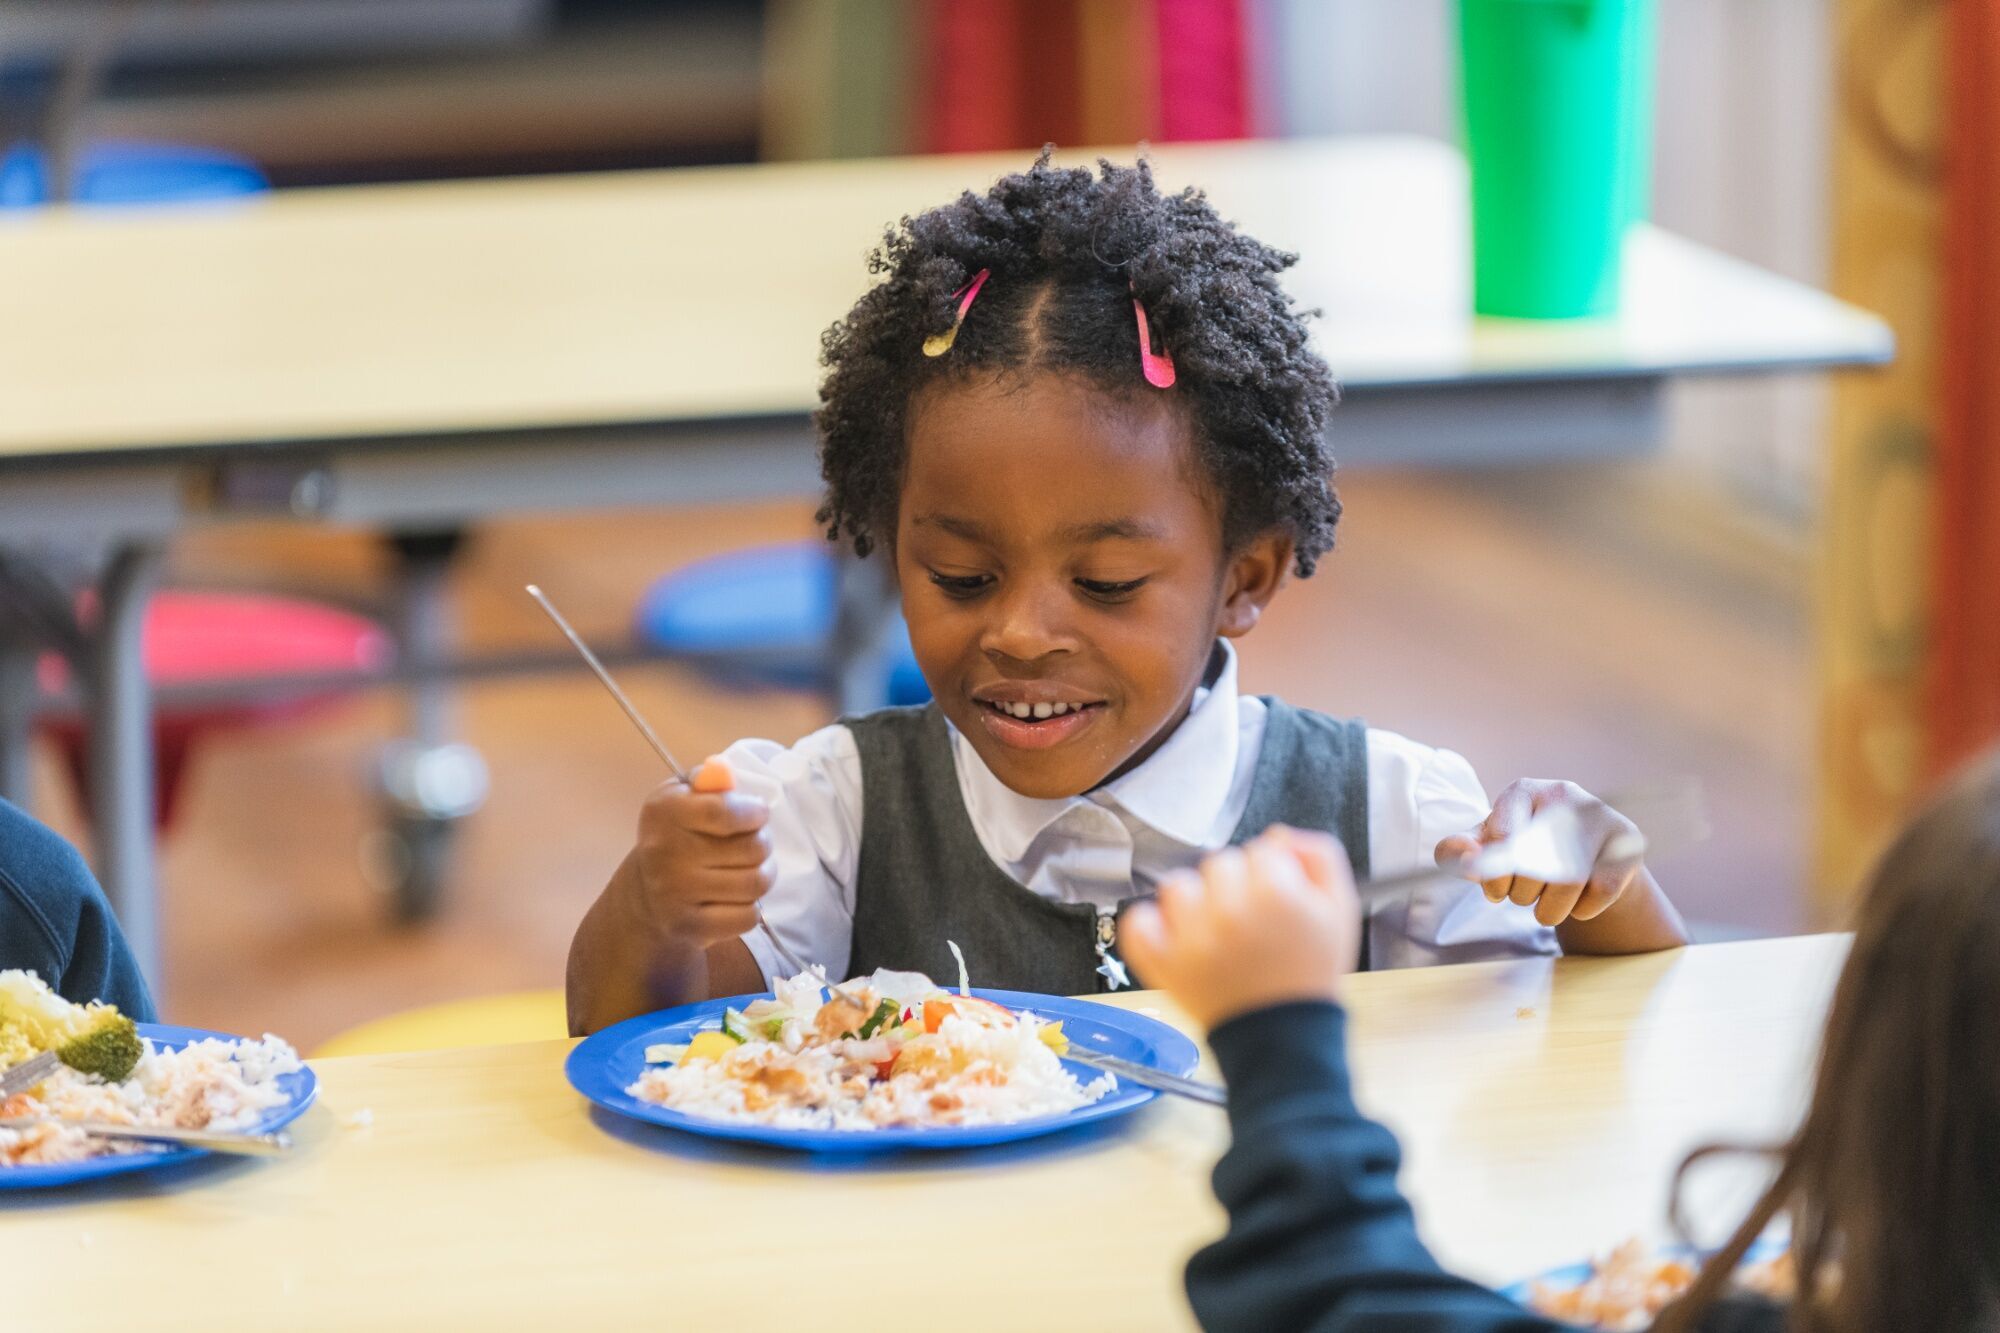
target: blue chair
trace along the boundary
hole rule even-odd
[[[654,582],[637,609],[635,631],[641,644],[691,666],[716,683],[832,692],[834,664],[830,652],[836,614],[838,579],[835,561],[825,542],[811,540],[732,552],[697,561]],[[899,704],[925,703],[931,697],[911,650],[907,630],[899,616],[893,627],[886,703]]]
[[[91,144],[83,150],[78,165],[75,201],[98,205],[169,204],[224,200],[268,191],[269,179],[249,160],[213,149],[122,141]],[[0,155],[0,208],[30,208],[47,203],[51,195],[46,154],[39,145],[19,141]]]

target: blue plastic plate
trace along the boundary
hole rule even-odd
[[[625,1091],[643,1073],[645,1048],[658,1043],[685,1043],[699,1030],[718,1027],[725,1008],[743,1006],[760,997],[754,995],[709,1001],[630,1019],[591,1036],[573,1050],[564,1068],[571,1085],[592,1102],[622,1115],[708,1137],[747,1141],[806,1152],[865,1153],[905,1149],[954,1149],[1015,1142],[1127,1114],[1159,1094],[1122,1080],[1103,1098],[1067,1113],[1001,1124],[928,1128],[902,1127],[867,1130],[801,1130],[719,1120],[679,1112],[633,1097]],[[1102,1004],[1029,993],[974,988],[972,994],[1016,1010],[1026,1009],[1045,1019],[1062,1021],[1069,1041],[1175,1074],[1192,1074],[1200,1059],[1196,1044],[1174,1028],[1140,1014]],[[1065,1061],[1065,1067],[1083,1081],[1099,1076],[1084,1066]]]
[[[1580,1285],[1589,1278],[1595,1266],[1591,1260],[1560,1267],[1502,1288],[1500,1294],[1520,1304],[1527,1305],[1533,1286],[1540,1284],[1557,1291],[1569,1290]],[[1789,1248],[1789,1240],[1768,1236],[1753,1242],[1742,1261],[1745,1266],[1775,1258]],[[1656,1248],[1651,1254],[1657,1260],[1680,1259],[1698,1268],[1708,1255],[1686,1244],[1672,1244]]]
[[[0,1190],[56,1187],[97,1178],[168,1167],[211,1155],[207,1149],[173,1147],[104,1156],[63,1164],[0,1166]],[[316,1095],[316,1077],[308,1066],[278,1078],[277,1084],[289,1100],[268,1110],[261,1118],[245,1128],[246,1132],[271,1132],[294,1120],[308,1108]],[[235,1039],[228,1034],[199,1029],[156,1024],[138,1024],[138,1031],[158,1048],[178,1049],[203,1038]]]

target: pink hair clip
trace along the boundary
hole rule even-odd
[[[1170,388],[1176,383],[1176,370],[1170,355],[1163,349],[1157,353],[1153,351],[1147,315],[1135,294],[1133,301],[1137,322],[1140,358],[1145,379],[1152,386],[1163,389]]]
[[[981,269],[968,284],[952,295],[961,298],[953,324],[947,331],[927,337],[923,345],[923,352],[928,357],[938,357],[951,349],[970,307],[990,273],[989,269]]]

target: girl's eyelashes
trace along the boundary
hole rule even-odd
[[[933,569],[928,571],[931,582],[951,598],[968,599],[983,591],[993,581],[992,576],[983,574],[967,575],[949,575]]]
[[[1126,601],[1148,582],[1148,578],[1142,577],[1125,581],[1107,581],[1079,578],[1075,580],[1076,585],[1092,598],[1107,602]]]
[[[949,597],[964,600],[978,596],[994,584],[995,576],[988,574],[954,575],[930,568],[927,572],[931,582]],[[1130,600],[1149,580],[1149,576],[1123,581],[1110,581],[1079,578],[1073,580],[1075,586],[1092,599],[1109,604]]]

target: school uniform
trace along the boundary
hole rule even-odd
[[[793,954],[843,977],[886,967],[956,975],[947,939],[961,945],[975,981],[994,988],[1082,994],[1125,984],[1112,946],[1120,907],[1153,892],[1164,875],[1279,822],[1336,834],[1362,877],[1431,865],[1438,840],[1477,825],[1491,805],[1465,760],[1381,730],[1238,692],[1236,654],[1224,640],[1186,718],[1145,762],[1092,792],[1058,801],[1024,797],[1000,782],[933,704],[844,719],[789,746],[742,740],[725,752],[741,789],[770,801],[776,882],[761,904],[764,918]],[[1554,934],[1519,906],[1489,903],[1476,884],[1442,881],[1371,915],[1364,933],[1365,964],[1383,968],[1557,952]],[[768,978],[787,971],[771,942],[755,931],[743,938]]]
[[[80,1003],[102,999],[137,1021],[151,1021],[155,1012],[144,980],[102,891],[78,852],[58,835],[15,806],[0,799],[0,969],[30,969],[65,998]]]
[[[1339,1333],[1394,1329],[1402,1333],[1531,1333],[1568,1328],[1440,1267],[1418,1236],[1411,1208],[1396,1186],[1401,1153],[1392,1133],[1357,1110],[1350,1090],[1343,1009],[1333,1004],[1305,1002],[1278,1006],[1224,1022],[1209,1037],[1229,1091],[1232,1146],[1214,1170],[1213,1189],[1230,1216],[1227,1234],[1192,1257],[1185,1278],[1197,1320],[1211,1333]],[[1786,1323],[1783,1305],[1743,1293],[1716,1303],[1700,1320],[1701,1333],[1782,1333]]]

